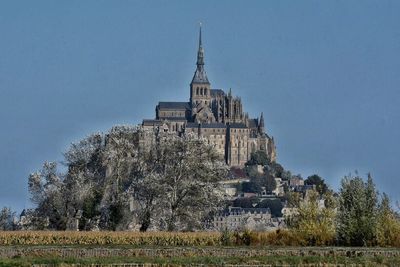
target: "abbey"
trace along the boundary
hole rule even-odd
[[[209,143],[214,145],[216,149],[224,158],[227,164],[231,166],[242,166],[249,160],[251,153],[261,150],[265,151],[271,160],[275,162],[276,156],[276,151],[274,140],[266,134],[263,113],[257,118],[249,118],[248,113],[244,112],[241,99],[233,96],[231,90],[227,93],[221,89],[212,89],[204,67],[204,52],[200,26],[199,41],[199,45],[197,55],[197,66],[192,80],[190,84],[190,97],[189,102],[159,102],[156,108],[156,118],[150,120],[144,119],[142,125],[144,129],[157,129],[162,131],[173,132],[180,136],[191,132],[207,139]]]

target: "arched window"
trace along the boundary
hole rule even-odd
[[[205,88],[204,91],[204,95],[207,95],[207,88]]]
[[[203,88],[200,88],[200,95],[203,95]]]
[[[197,87],[196,90],[196,95],[199,95],[199,87]]]

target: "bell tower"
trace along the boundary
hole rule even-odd
[[[192,108],[200,106],[206,106],[211,107],[211,100],[210,83],[207,77],[206,72],[204,68],[204,50],[202,44],[202,30],[200,22],[199,37],[199,43],[197,55],[196,69],[192,80],[190,86],[190,100]]]

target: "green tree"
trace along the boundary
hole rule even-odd
[[[245,164],[248,165],[260,165],[264,166],[268,164],[270,161],[270,160],[267,155],[265,151],[261,150],[259,150],[250,154],[250,160]]]
[[[337,226],[337,232],[338,240],[342,245],[363,246],[372,245],[376,244],[377,214],[377,193],[371,176],[369,175],[366,183],[360,176],[347,176],[342,179],[340,191]]]
[[[269,194],[276,189],[276,184],[277,186],[275,179],[271,174],[267,173],[263,176],[262,185],[263,186],[264,186],[267,193],[269,193]]]
[[[269,208],[273,217],[282,217],[282,211],[283,205],[281,200],[277,198],[275,199],[265,199],[258,204],[257,207],[258,208]]]
[[[282,178],[284,177],[284,173],[285,171],[283,167],[278,163],[274,162],[270,162],[265,166],[264,171],[266,173],[268,173],[274,177],[278,177]]]
[[[237,198],[233,201],[232,205],[235,207],[248,208],[254,208],[258,202],[259,201],[257,197],[253,197],[249,198],[245,197],[247,198]]]
[[[247,193],[260,193],[262,191],[261,184],[259,181],[252,180],[249,182],[245,182],[241,183],[241,188],[242,192]]]
[[[307,185],[314,185],[316,186],[316,190],[322,195],[326,193],[328,189],[328,187],[324,180],[319,175],[315,174],[310,176],[303,182]]]

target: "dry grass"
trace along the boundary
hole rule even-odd
[[[18,231],[16,232],[0,232],[0,245],[111,245],[127,245],[140,246],[144,245],[153,246],[212,246],[219,245],[220,241],[220,234],[217,232],[195,232],[191,233],[165,232],[147,232],[143,233],[139,232],[81,232],[41,231]]]

